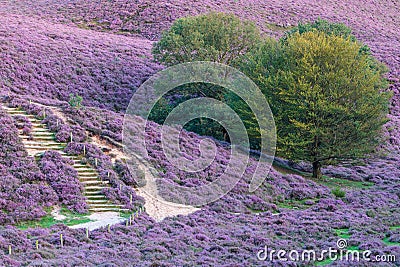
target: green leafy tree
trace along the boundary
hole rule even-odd
[[[287,31],[280,41],[284,43],[291,36],[296,33],[303,34],[308,32],[317,30],[317,31],[326,33],[327,35],[331,35],[340,36],[346,39],[348,38],[354,42],[358,42],[360,45],[359,53],[362,54],[371,55],[370,47],[358,41],[356,37],[352,34],[352,30],[347,26],[343,23],[335,23],[324,20],[319,18],[315,21],[310,23],[300,23],[295,27],[289,31]],[[374,57],[371,56],[367,58],[371,68],[372,68],[379,72],[386,71],[385,66],[379,63]]]
[[[277,150],[278,155],[294,160],[306,160],[313,163],[313,177],[322,178],[321,167],[324,163],[332,164],[348,159],[356,159],[373,152],[380,140],[381,127],[387,120],[388,105],[390,94],[382,91],[388,86],[382,76],[384,67],[371,68],[371,55],[359,52],[362,45],[347,37],[332,35],[314,30],[301,33],[294,33],[283,42],[266,41],[261,47],[253,51],[242,64],[242,70],[252,78],[259,86],[269,101],[277,124],[278,145]],[[246,124],[251,125],[257,124],[249,117]]]
[[[167,66],[183,63],[197,61],[208,61],[220,63],[232,66],[239,62],[240,58],[252,49],[260,42],[260,34],[258,29],[253,22],[240,20],[237,16],[231,14],[212,12],[211,13],[177,19],[172,25],[170,29],[164,32],[160,40],[154,44],[152,52],[155,60]],[[171,99],[171,95],[182,95],[181,99],[174,98],[175,102],[165,101],[163,105],[157,105],[154,115],[150,117],[157,122],[161,122],[166,118],[158,116],[167,114],[160,109],[170,110],[183,100],[201,96],[206,97],[212,97],[219,100],[223,100],[226,93],[225,89],[219,86],[203,83],[196,83],[179,87],[169,93],[164,97]],[[209,135],[226,140],[229,139],[223,129],[217,122],[203,118],[199,118],[192,121],[185,126],[186,129],[200,134]],[[173,107],[166,107],[165,102],[168,102]]]
[[[357,42],[356,37],[352,34],[352,30],[343,23],[333,23],[326,20],[321,19],[317,19],[317,20],[311,23],[300,23],[292,29],[286,32],[284,37],[280,40],[284,42],[288,38],[294,34],[297,33],[303,34],[304,33],[316,30],[322,32],[326,33],[327,35],[331,35],[340,36],[344,38],[350,38],[352,41]]]
[[[236,64],[242,56],[256,46],[260,41],[260,34],[258,29],[253,22],[240,20],[238,17],[232,14],[212,12],[211,13],[177,19],[172,25],[169,30],[164,32],[160,40],[154,44],[152,52],[156,61],[169,66],[187,62],[200,61],[208,61],[220,63],[232,66]],[[196,93],[203,96],[212,96],[220,100],[223,98],[224,92],[223,88],[207,84],[200,83],[190,86],[185,86],[187,94],[192,94]]]
[[[211,61],[231,65],[241,56],[247,52],[259,43],[260,37],[259,31],[253,22],[240,20],[237,16],[231,14],[212,12],[211,13],[177,19],[173,24],[170,29],[163,33],[161,39],[154,46],[152,51],[156,60],[168,66],[186,62],[201,61]]]

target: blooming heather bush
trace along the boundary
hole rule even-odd
[[[17,128],[22,130],[22,132],[24,135],[31,136],[32,126],[32,124],[28,118],[24,116],[18,115],[13,117],[14,121],[14,122]]]
[[[69,210],[78,212],[79,213],[85,213],[88,209],[83,193],[83,187],[79,180],[77,171],[72,167],[73,161],[62,157],[58,152],[52,151],[45,152],[40,161],[40,167],[47,181],[57,194],[59,199],[59,202],[65,205]]]
[[[33,158],[29,157],[18,137],[18,132],[12,120],[4,110],[0,108],[0,200],[0,224],[13,224],[21,221],[37,219],[45,215],[44,207],[50,206],[56,202],[55,192],[43,182],[45,179],[35,163]]]
[[[54,226],[49,229],[30,229],[26,231],[20,231],[13,228],[0,229],[0,253],[6,254],[10,243],[15,249],[15,255],[0,258],[0,261],[10,260],[31,265],[41,264],[60,265],[67,259],[70,264],[79,265],[105,265],[128,266],[134,262],[139,266],[149,266],[153,265],[170,266],[258,266],[260,263],[255,254],[266,245],[272,249],[314,249],[318,251],[336,246],[337,236],[334,229],[349,229],[350,236],[348,243],[363,249],[370,248],[377,252],[388,252],[399,256],[400,247],[386,247],[381,240],[388,234],[394,234],[387,225],[377,224],[379,220],[370,218],[355,210],[348,204],[338,201],[320,203],[318,210],[289,211],[276,215],[267,212],[259,214],[236,214],[211,211],[206,208],[191,215],[168,218],[157,224],[143,213],[134,219],[131,226],[119,225],[111,227],[111,233],[106,229],[91,231],[87,240],[84,230],[73,230],[61,225]],[[336,213],[320,211],[328,209],[333,204],[338,207]],[[64,236],[64,247],[60,249],[60,234]],[[35,240],[39,240],[39,251],[35,247]],[[395,223],[388,216],[388,223]]]
[[[84,103],[112,109],[126,105],[133,88],[154,71],[143,65],[147,60],[137,55],[149,53],[150,43],[143,40],[72,28],[71,17],[78,24],[94,29],[118,31],[125,29],[155,39],[178,17],[202,12],[209,9],[234,12],[242,18],[254,20],[264,32],[280,36],[285,26],[314,20],[319,17],[336,22],[343,22],[352,28],[357,38],[370,46],[373,54],[390,67],[391,90],[395,93],[392,100],[390,120],[385,130],[389,142],[382,145],[390,152],[383,158],[370,160],[361,166],[344,165],[338,171],[350,178],[372,181],[375,185],[367,189],[348,189],[344,199],[336,200],[327,188],[312,183],[298,176],[285,176],[273,171],[270,178],[253,194],[248,193],[248,182],[243,180],[225,197],[191,215],[168,218],[158,224],[144,213],[135,219],[132,226],[113,226],[110,233],[105,229],[93,231],[87,240],[83,230],[72,230],[62,226],[21,231],[14,228],[0,228],[0,266],[62,266],[66,265],[89,266],[208,266],[256,266],[269,263],[257,261],[256,252],[266,245],[274,249],[327,249],[335,246],[339,236],[335,229],[349,229],[348,243],[361,248],[373,248],[374,253],[394,254],[400,259],[400,246],[386,246],[382,239],[395,234],[389,227],[400,226],[399,200],[400,104],[400,67],[398,31],[399,20],[397,2],[384,0],[349,0],[317,1],[312,0],[230,1],[184,1],[176,0],[156,2],[147,0],[133,1],[122,0],[118,1],[65,1],[23,0],[1,2],[0,28],[2,64],[0,64],[1,90],[46,97],[42,102],[53,103],[50,97],[64,99],[71,93],[78,93],[84,97]],[[5,130],[4,125],[12,124],[0,115],[0,162],[5,164],[7,182],[0,182],[2,186],[13,186],[11,175],[19,181],[21,177],[27,177],[23,170],[18,171],[19,178],[10,173],[9,155],[19,159],[14,152],[4,153],[19,145],[5,145],[2,138],[16,137],[16,133]],[[119,120],[123,115],[95,111],[89,116],[82,115],[80,124],[86,128],[93,126],[101,132],[107,130],[107,121]],[[292,196],[297,199],[316,196],[322,198],[305,210],[276,209],[271,205]],[[159,166],[168,165],[154,144],[149,158]],[[188,179],[172,168],[166,176],[188,184]],[[399,266],[399,261],[393,264],[361,263],[365,266]],[[274,261],[277,266],[296,266],[300,263]],[[331,266],[355,266],[352,262],[333,262]],[[213,177],[214,170],[210,169],[197,178]],[[59,234],[64,234],[65,246],[60,250]],[[22,165],[27,171],[34,169],[25,159]],[[0,218],[18,218],[18,214],[2,214]],[[15,254],[7,256],[9,243],[16,250]],[[251,207],[265,209],[265,212],[248,212]],[[71,26],[53,25],[51,21],[66,23]],[[35,177],[37,171],[29,171],[29,178]],[[300,185],[302,193],[292,192]],[[328,174],[332,176],[336,169],[331,167]],[[47,20],[37,22],[35,15]],[[35,247],[35,240],[39,240],[39,251]],[[101,114],[110,114],[106,121]],[[151,138],[158,140],[154,130]],[[323,191],[315,195],[314,189]]]
[[[129,164],[132,164],[130,168],[136,172],[132,174],[128,168],[127,164],[121,160],[117,160],[116,159],[114,168],[116,173],[118,174],[120,178],[126,185],[133,186],[143,185],[144,179],[145,179],[145,175],[144,171],[139,168],[138,164],[134,162],[130,162]]]
[[[118,142],[122,141],[123,116],[122,114],[96,108],[74,109],[68,108],[63,110],[65,111],[67,116],[87,130],[95,134],[103,136],[109,137]]]
[[[32,96],[46,98],[54,98],[59,100],[68,101],[71,93],[80,95],[83,99],[82,104],[88,106],[94,106],[119,111],[124,110],[128,104],[134,90],[150,75],[156,72],[161,67],[151,61],[151,41],[140,39],[89,31],[61,25],[45,23],[32,17],[27,17],[2,13],[0,20],[0,32],[7,34],[8,41],[0,44],[2,55],[2,63],[0,67],[0,75],[8,78],[0,80],[0,91],[5,92],[10,91],[20,95]],[[7,45],[8,42],[15,45]],[[20,27],[21,23],[25,26]]]

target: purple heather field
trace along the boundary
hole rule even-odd
[[[83,230],[73,230],[61,224],[46,228],[39,227],[23,230],[16,227],[20,222],[38,220],[54,205],[64,205],[68,210],[82,213],[88,210],[81,185],[70,161],[54,151],[46,152],[38,162],[29,156],[18,136],[18,129],[29,136],[33,125],[23,117],[11,118],[0,105],[0,266],[255,266],[316,266],[316,262],[260,261],[256,253],[265,246],[275,249],[296,250],[335,248],[338,239],[343,238],[352,249],[359,251],[371,250],[373,258],[378,255],[397,255],[395,262],[367,262],[333,261],[319,262],[320,266],[400,266],[400,16],[400,2],[396,0],[218,0],[214,1],[86,0],[1,0],[0,5],[0,102],[12,107],[20,107],[46,124],[58,142],[68,143],[64,151],[69,155],[85,155],[82,161],[95,165],[100,177],[111,185],[102,192],[108,199],[133,212],[146,201],[133,190],[137,184],[123,161],[112,162],[109,156],[94,144],[89,144],[85,130],[92,136],[99,136],[116,144],[122,142],[124,112],[134,91],[148,78],[165,67],[154,62],[151,53],[152,45],[176,18],[204,13],[212,10],[233,13],[241,18],[254,21],[265,36],[279,37],[298,22],[310,22],[319,18],[346,24],[357,38],[370,47],[373,55],[389,67],[388,79],[393,96],[390,106],[389,121],[384,127],[385,142],[381,146],[383,154],[359,163],[324,167],[322,172],[333,179],[324,183],[299,175],[310,169],[306,163],[292,166],[285,159],[278,159],[281,167],[273,168],[264,183],[253,193],[248,192],[251,176],[255,169],[256,159],[250,160],[244,175],[227,195],[187,216],[179,215],[157,222],[143,211],[130,225],[118,224],[106,229],[91,231],[88,238]],[[220,175],[225,169],[231,152],[222,144],[218,144],[215,160],[206,169],[190,175],[175,168],[164,155],[160,141],[160,126],[150,122],[146,131],[148,155],[145,159],[159,170],[158,175],[170,183],[190,187],[206,184]],[[184,131],[181,136],[182,152],[188,160],[199,154],[198,148],[203,136]],[[58,106],[70,123],[59,123],[60,118],[49,109],[42,121],[43,107],[30,103],[28,99],[43,105]],[[74,109],[67,104],[71,93],[82,95],[84,109]],[[179,200],[179,193],[160,189],[160,194],[167,200]],[[343,198],[332,192],[332,184],[346,192]],[[75,137],[72,143],[69,137],[72,132]],[[65,243],[60,247],[60,234]],[[36,249],[37,239],[41,246]],[[10,245],[14,252],[9,255]]]

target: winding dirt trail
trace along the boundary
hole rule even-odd
[[[145,209],[148,214],[157,221],[160,221],[167,217],[182,215],[188,215],[197,211],[201,209],[192,206],[179,204],[166,201],[159,195],[156,183],[156,179],[153,174],[149,167],[144,164],[142,160],[138,160],[138,166],[145,174],[146,186],[137,188],[137,194],[142,197],[146,200],[145,205]]]

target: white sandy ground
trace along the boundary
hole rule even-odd
[[[98,213],[94,213],[84,218],[87,218],[92,221],[85,223],[79,224],[72,226],[69,227],[72,229],[87,229],[90,231],[98,229],[104,227],[108,227],[108,225],[113,225],[127,221],[125,220],[127,219],[120,217],[120,216],[118,212],[96,212]],[[68,218],[64,215],[60,214],[60,212],[61,208],[59,206],[55,206],[51,213],[55,220],[62,221],[66,219]]]
[[[145,211],[153,218],[157,221],[161,221],[165,218],[180,215],[188,215],[197,211],[201,209],[191,206],[185,205],[168,202],[162,199],[158,192],[157,186],[155,180],[155,178],[149,168],[139,161],[138,165],[140,169],[145,172],[146,186],[137,188],[137,194],[145,199]]]
[[[93,221],[89,222],[80,224],[72,226],[69,227],[72,229],[83,229],[81,228],[87,229],[90,231],[105,227],[106,227],[121,223],[126,221],[126,219],[121,217],[120,217],[118,212],[104,212],[100,213],[92,213],[88,218]]]
[[[61,208],[59,206],[55,206],[51,212],[51,214],[55,220],[61,221],[66,219],[67,217],[64,215],[60,214],[60,212]]]
[[[191,206],[183,205],[165,201],[159,196],[154,175],[146,165],[139,161],[138,162],[138,166],[145,172],[146,186],[139,188],[135,188],[137,194],[145,199],[145,205],[144,205],[146,213],[156,221],[161,221],[166,218],[181,215],[188,215],[201,209]],[[87,217],[94,221],[72,226],[70,228],[74,229],[85,228],[89,228],[90,231],[99,228],[120,223],[127,220],[121,217],[118,212],[103,212],[99,213],[94,213]],[[102,141],[98,136],[94,136],[90,138],[92,143],[100,147],[106,147],[111,151],[108,153],[116,156],[112,158],[113,163],[117,159],[122,159],[127,158],[123,152],[122,149],[112,145],[105,141]],[[60,117],[64,122],[68,122],[68,120],[60,108],[51,106],[45,106],[52,110],[56,116]],[[65,219],[65,216],[60,214],[58,209],[53,210],[52,215],[57,220],[61,220]],[[43,106],[45,105],[34,103]]]

